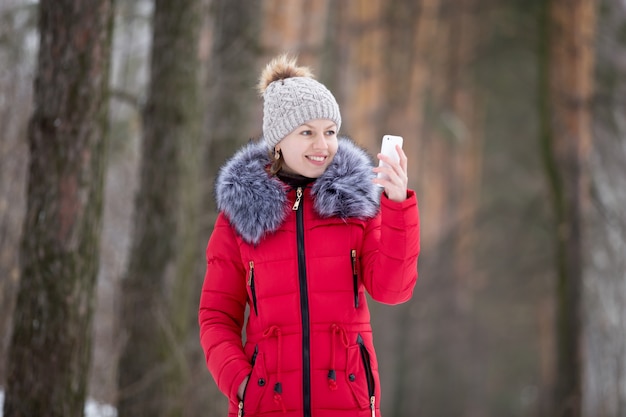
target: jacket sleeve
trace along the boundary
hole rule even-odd
[[[224,215],[220,214],[217,220],[206,251],[207,267],[201,294],[198,316],[200,331],[200,341],[205,355],[207,367],[215,380],[219,389],[236,405],[238,401],[237,390],[243,380],[251,371],[252,367],[244,353],[242,343],[242,331],[247,295],[246,288],[245,269],[241,262],[239,248],[234,232]]]
[[[363,252],[361,258],[361,266],[364,285],[374,300],[388,304],[397,304],[408,301],[411,297],[418,275],[417,265],[420,248],[419,213],[417,199],[414,190],[408,190],[407,199],[400,203],[389,200],[384,193],[381,197],[381,209],[378,216],[369,221],[365,232]]]

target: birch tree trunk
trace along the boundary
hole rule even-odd
[[[4,413],[5,417],[27,416],[78,417],[83,415],[91,350],[91,326],[102,214],[103,174],[106,150],[105,131],[107,111],[106,91],[110,56],[110,33],[113,13],[111,0],[95,0],[83,2],[64,0],[42,0],[39,5],[40,46],[34,96],[35,110],[30,122],[28,135],[30,154],[27,205],[20,255],[21,278],[13,321],[13,335],[9,349],[7,386]]]

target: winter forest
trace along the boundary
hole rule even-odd
[[[340,130],[375,156],[383,134],[402,135],[409,162],[409,186],[416,191],[420,205],[422,242],[418,281],[412,300],[395,307],[369,302],[382,381],[382,412],[386,417],[626,417],[626,2],[622,0],[31,0],[2,0],[0,7],[0,386],[4,394],[4,416],[82,417],[87,399],[114,406],[116,416],[226,416],[227,403],[208,373],[198,339],[197,309],[206,263],[204,252],[216,215],[213,185],[218,168],[242,145],[260,136],[262,102],[255,88],[260,69],[278,53],[291,52],[335,93],[344,119]]]

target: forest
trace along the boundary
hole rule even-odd
[[[382,383],[382,415],[389,417],[626,417],[626,1],[615,0],[1,0],[0,13],[0,389],[4,392],[3,417],[82,417],[88,400],[113,406],[115,416],[226,416],[228,403],[208,373],[198,338],[198,304],[206,266],[205,251],[217,214],[213,185],[219,169],[238,148],[262,134],[262,100],[255,89],[260,71],[271,58],[288,51],[335,94],[344,120],[340,131],[375,156],[383,134],[403,135],[410,183],[419,200],[421,223],[419,277],[412,299],[396,307],[370,302]]]

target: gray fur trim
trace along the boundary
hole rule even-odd
[[[258,142],[251,142],[238,151],[221,169],[216,182],[216,196],[218,209],[224,213],[239,235],[248,243],[258,244],[263,236],[279,229],[291,209],[287,203],[288,187],[277,178],[268,175],[265,169],[271,162],[265,144],[262,140]],[[322,217],[327,218],[331,217],[368,219],[374,217],[379,209],[380,190],[371,181],[374,175],[372,171],[372,161],[367,152],[346,138],[339,138],[338,151],[326,171],[313,183],[312,190],[315,211]]]

